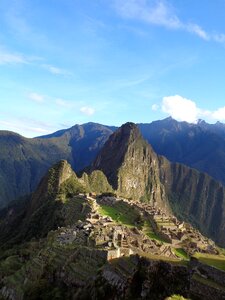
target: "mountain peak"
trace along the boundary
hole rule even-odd
[[[76,174],[73,171],[69,163],[65,160],[60,160],[59,162],[54,165],[50,168],[45,176],[41,180],[37,189],[34,193],[32,197],[32,204],[31,206],[33,211],[48,199],[52,199],[54,200],[56,196],[59,191],[62,184],[64,182],[72,176],[76,178]]]
[[[151,147],[143,138],[137,126],[133,123],[130,122],[123,125],[114,133],[110,137],[97,157],[92,167],[92,170],[101,170],[106,176],[109,182],[119,195],[137,200],[144,197],[148,197],[152,201],[163,198],[161,195],[161,188],[159,180],[158,167],[157,168],[158,159]],[[154,186],[154,193],[151,193],[153,184]]]

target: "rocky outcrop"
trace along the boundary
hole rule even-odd
[[[158,158],[151,147],[142,137],[136,125],[132,123],[126,123],[112,135],[110,137],[100,152],[92,166],[91,171],[96,170],[102,170],[105,175],[106,175],[109,182],[117,192],[119,195],[137,200],[147,200],[153,203],[156,203],[168,210],[167,200],[164,188],[160,181]]]

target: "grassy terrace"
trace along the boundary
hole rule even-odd
[[[149,221],[145,221],[143,226],[143,230],[142,228],[144,234],[145,234],[150,238],[158,241],[164,243],[165,241],[158,235],[154,232],[150,222]]]
[[[197,281],[205,285],[207,285],[216,289],[222,290],[225,291],[225,287],[224,287],[221,285],[217,283],[212,280],[208,279],[202,277],[197,274],[194,274],[192,278]]]
[[[184,249],[180,248],[176,248],[178,249],[173,249],[173,250],[177,256],[184,260],[189,260],[190,258]]]
[[[188,299],[183,297],[183,296],[178,295],[174,295],[172,296],[171,296],[165,299],[166,300],[190,300]]]
[[[150,253],[139,251],[138,253],[140,256],[145,257],[152,260],[160,260],[174,264],[179,265],[185,265],[185,266],[187,265],[187,261],[183,260],[181,260],[178,258],[172,258],[164,256],[159,255],[155,255]]]
[[[198,258],[199,261],[203,263],[214,267],[221,270],[225,271],[225,256],[221,255],[214,255],[199,253],[197,253],[193,256],[197,258]]]
[[[123,202],[117,202],[113,207],[106,205],[100,205],[99,212],[101,215],[105,215],[109,216],[116,222],[126,226],[131,227],[137,226],[137,221],[139,229],[142,229],[142,232],[150,238],[162,243],[166,243],[167,242],[154,232],[149,220],[141,220],[138,212],[132,207]],[[225,256],[221,255],[212,255],[201,253],[195,253],[194,257],[198,258],[200,262],[217,268],[225,271]],[[190,258],[186,252],[181,248],[173,249],[174,253],[180,258],[176,259],[170,259],[162,256],[158,256],[150,254],[142,253],[138,253],[141,255],[149,258],[158,260],[159,259],[171,262],[177,262],[183,264],[187,264]],[[163,225],[163,222],[158,221],[156,225]]]
[[[137,222],[140,221],[140,217],[138,213],[131,207],[125,203],[123,202],[118,202],[112,207],[113,206],[104,205],[100,205],[99,212],[102,215],[106,215],[110,217],[116,222],[120,223],[129,227],[133,227],[136,226]]]
[[[184,296],[177,295],[173,295],[169,297],[164,300],[189,300],[183,297]]]

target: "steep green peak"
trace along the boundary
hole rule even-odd
[[[69,163],[65,160],[60,160],[59,162],[54,165],[49,169],[47,173],[42,179],[37,189],[34,193],[32,198],[33,208],[33,209],[38,207],[42,202],[46,200],[55,199],[57,194],[59,193],[61,185],[70,178],[72,177],[76,179],[78,179],[76,175],[73,171]]]
[[[65,181],[72,176],[72,175],[76,177],[76,176],[73,170],[72,169],[71,165],[65,160],[61,160],[53,166],[49,171],[49,175],[51,175],[51,173],[54,173],[55,177],[55,178],[58,182],[58,186],[59,186]]]

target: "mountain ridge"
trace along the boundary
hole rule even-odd
[[[52,134],[50,138],[45,136],[31,139],[8,131],[0,131],[0,207],[4,207],[10,201],[30,193],[36,188],[41,178],[52,165],[61,159],[67,159],[75,171],[80,171],[91,164],[109,137],[116,129],[116,127],[103,125],[90,122],[82,125],[75,125],[70,128]],[[138,125],[145,139],[150,143],[157,154],[163,155],[172,161],[182,163],[203,172],[205,172],[224,184],[225,184],[225,176],[224,172],[225,164],[225,138],[224,140],[225,125],[220,123],[210,124],[200,121],[196,124],[189,124],[185,122],[178,122],[169,117],[163,120],[155,121],[149,124],[143,123]]]
[[[224,235],[225,237],[225,188],[211,177],[194,169],[178,163],[171,163],[165,157],[157,155],[150,146],[143,138],[137,126],[131,123],[127,123],[112,134],[103,147],[92,166],[92,170],[97,169],[102,170],[119,195],[143,201],[147,201],[168,211],[171,209],[178,217],[195,225],[203,232],[220,244],[225,245]]]

